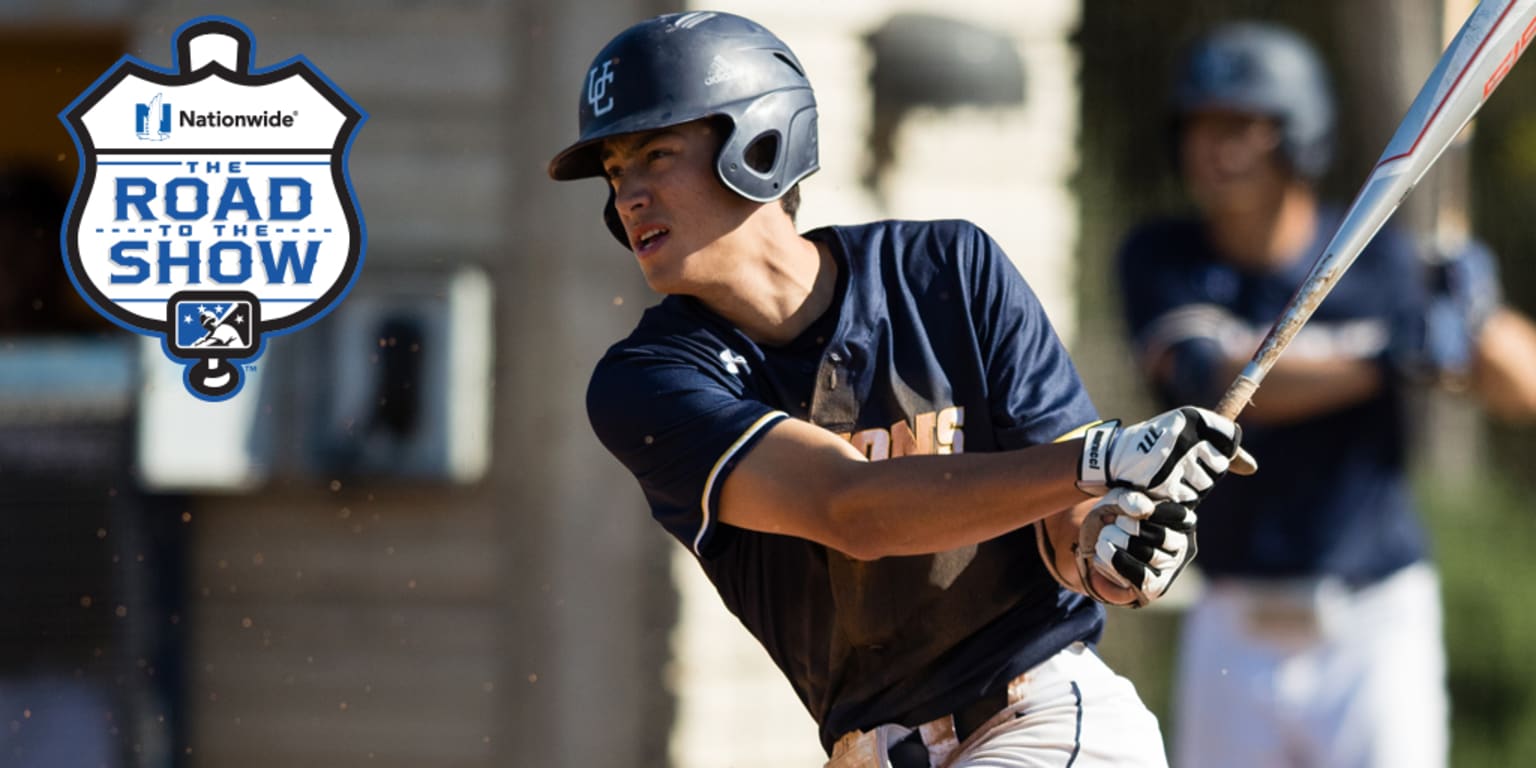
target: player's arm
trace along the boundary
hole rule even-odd
[[[810,539],[859,559],[937,552],[973,544],[1005,534],[1088,498],[1075,484],[1082,440],[1010,452],[903,457],[871,463],[845,439],[807,422],[785,418],[770,430],[726,479],[721,495],[720,522],[742,528]]]
[[[1323,358],[1305,358],[1293,356],[1280,358],[1266,376],[1263,386],[1244,415],[1245,423],[1277,425],[1299,422],[1339,410],[1367,400],[1381,390],[1384,380],[1382,366],[1374,360],[1339,356]],[[1201,353],[1195,350],[1168,351],[1151,363],[1153,377],[1163,386],[1181,394],[1175,386],[1179,379],[1177,367],[1181,365],[1200,365],[1188,359]],[[1209,367],[1214,371],[1213,381],[1232,382],[1250,359],[1218,351],[1215,363]]]
[[[1150,382],[1173,401],[1215,404],[1247,363],[1261,340],[1261,329],[1208,298],[1204,272],[1192,269],[1165,255],[1170,242],[1181,242],[1161,227],[1151,225],[1129,236],[1117,256],[1118,284],[1128,324],[1133,335],[1141,369]],[[1306,420],[1363,402],[1379,392],[1385,381],[1376,359],[1339,355],[1316,359],[1292,354],[1282,357],[1266,376],[1264,384],[1243,416],[1245,422],[1275,425]]]
[[[1526,422],[1536,420],[1536,324],[1520,313],[1501,307],[1493,312],[1485,321],[1474,346],[1472,383],[1477,394],[1487,410],[1494,416],[1510,421]]]
[[[870,463],[845,440],[815,425],[792,419],[781,419],[761,438],[724,481],[719,507],[719,521],[736,527],[809,539],[860,559],[932,553],[978,543],[1004,534],[1083,502],[1085,496],[1123,487],[1146,489],[1151,496],[1196,502],[1225,471],[1241,437],[1235,424],[1210,412],[1186,407],[1128,427],[1112,422],[1092,427],[1085,438],[1004,452],[902,457]]]
[[[1162,597],[1196,554],[1195,530],[1197,521],[1193,506],[1169,501],[1156,501],[1134,490],[1118,489],[1103,497],[1046,517],[1036,524],[1036,539],[1042,560],[1057,582],[1071,590],[1110,604],[1143,607]]]
[[[1096,500],[1087,500],[1041,519],[1036,525],[1037,542],[1042,560],[1058,583],[1070,590],[1085,595],[1096,596],[1104,602],[1117,605],[1131,604],[1136,599],[1134,590],[1113,582],[1099,571],[1087,571],[1090,582],[1085,584],[1082,573],[1078,569],[1077,553],[1079,537],[1085,522],[1096,505]]]
[[[1436,373],[1448,373],[1451,383],[1467,383],[1491,415],[1511,422],[1536,420],[1536,327],[1529,318],[1502,304],[1503,293],[1497,260],[1489,249],[1479,241],[1470,240],[1433,263],[1430,270],[1430,312],[1426,313],[1427,336],[1438,343],[1425,345],[1433,354],[1426,355],[1430,363],[1442,363]]]

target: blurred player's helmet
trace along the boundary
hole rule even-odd
[[[1219,108],[1271,116],[1279,122],[1282,132],[1282,151],[1294,170],[1308,178],[1319,178],[1327,169],[1332,158],[1334,137],[1334,106],[1328,73],[1318,53],[1302,37],[1278,25],[1255,22],[1235,22],[1220,26],[1191,44],[1178,70],[1173,96],[1175,136],[1185,115],[1197,110]]]
[[[202,326],[211,331],[218,323],[218,316],[210,310],[204,309],[199,313],[199,319]]]
[[[633,25],[611,40],[598,54],[585,75],[579,96],[579,140],[552,159],[548,172],[554,180],[567,180],[604,175],[599,155],[603,139],[621,134],[658,129],[713,116],[730,124],[716,161],[717,175],[727,187],[743,197],[762,203],[776,200],[818,168],[817,115],[814,93],[801,65],[789,47],[760,24],[733,14],[702,11],[659,16]],[[629,245],[613,212],[611,195],[604,219],[623,244]]]

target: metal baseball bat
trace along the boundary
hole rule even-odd
[[[1339,226],[1300,287],[1287,304],[1254,355],[1217,404],[1217,412],[1234,420],[1244,409],[1275,362],[1362,251],[1421,178],[1487,99],[1536,36],[1536,0],[1482,0],[1469,16],[1436,65],[1346,213]],[[1249,474],[1253,468],[1240,460],[1234,462],[1233,472]]]

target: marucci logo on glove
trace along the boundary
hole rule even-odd
[[[351,142],[367,114],[300,55],[266,69],[256,69],[254,37],[244,25],[224,17],[203,17],[184,24],[174,35],[172,67],[165,70],[126,55],[60,114],[75,141],[81,168],[62,231],[63,258],[75,287],[95,310],[126,329],[160,338],[168,357],[186,366],[184,380],[191,394],[211,402],[232,398],[243,386],[241,370],[264,352],[265,337],[295,331],[321,318],[345,296],[361,269],[367,237],[346,167]]]

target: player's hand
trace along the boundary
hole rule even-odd
[[[1232,458],[1240,453],[1241,429],[1236,423],[1208,410],[1187,406],[1123,428],[1117,419],[1090,428],[1086,435],[1078,469],[1078,487],[1091,495],[1103,495],[1112,488],[1131,488],[1143,491],[1151,497],[1185,503],[1197,503],[1229,468]],[[1253,463],[1252,457],[1243,452],[1244,458]]]
[[[1429,299],[1421,314],[1409,327],[1396,329],[1388,356],[1397,373],[1415,381],[1460,387],[1465,385],[1470,377],[1476,343],[1487,320],[1499,308],[1502,293],[1497,263],[1490,251],[1474,240],[1430,266],[1428,272]]]
[[[1490,250],[1477,241],[1470,241],[1449,257],[1431,267],[1431,296],[1451,302],[1471,336],[1475,336],[1500,305],[1502,298],[1501,279],[1496,259]]]
[[[1081,528],[1074,552],[1079,579],[1086,593],[1098,601],[1143,607],[1162,597],[1182,570],[1196,555],[1196,516],[1191,506],[1171,501],[1155,501],[1142,492],[1120,488],[1111,491],[1095,504]],[[1119,589],[1108,589],[1097,583],[1097,574]]]

